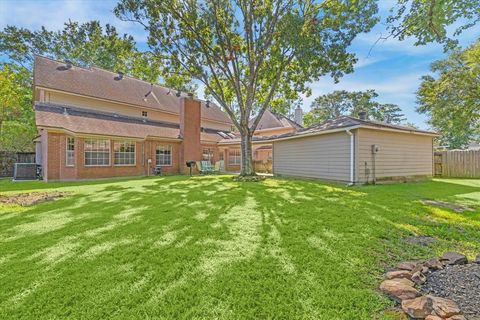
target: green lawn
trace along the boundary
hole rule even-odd
[[[304,180],[270,179],[260,183],[236,183],[228,176],[191,177],[176,176],[157,178],[70,183],[12,182],[0,179],[0,192],[63,190],[74,192],[70,197],[29,207],[0,205],[0,318],[97,319],[110,318],[133,319],[163,318],[168,319],[218,318],[225,319],[252,318],[316,319],[393,319],[398,316],[388,310],[393,304],[376,291],[383,272],[400,260],[431,257],[447,250],[458,250],[473,258],[480,250],[480,180],[439,180],[422,183],[353,187]],[[467,204],[477,211],[463,213],[424,205],[418,200],[424,198]],[[408,243],[403,238],[416,235],[434,236],[438,241],[428,247]]]

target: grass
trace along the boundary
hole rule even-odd
[[[256,318],[313,319],[400,319],[388,309],[394,305],[377,291],[383,273],[398,261],[431,257],[449,250],[464,252],[471,258],[480,252],[480,180],[438,180],[421,183],[352,187],[303,180],[271,179],[257,183],[236,183],[228,176],[188,177],[187,176],[71,183],[13,182],[0,179],[0,190],[5,193],[54,190],[73,192],[72,196],[30,207],[0,205],[0,318],[70,319],[89,318],[147,319],[152,318],[176,319],[213,318],[223,319]],[[423,205],[419,200],[425,198],[467,204],[476,212],[455,213],[450,210]],[[437,241],[428,247],[408,243],[403,238],[416,235],[434,236]]]

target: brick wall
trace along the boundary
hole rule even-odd
[[[48,139],[47,149],[48,155],[47,170],[44,176],[44,180],[64,180],[87,179],[106,178],[128,176],[142,176],[147,174],[147,166],[149,167],[148,171],[151,175],[156,164],[156,149],[158,145],[167,144],[172,146],[172,166],[162,166],[162,172],[167,173],[179,173],[179,163],[180,143],[173,141],[139,141],[135,142],[135,165],[114,165],[114,141],[125,141],[125,139],[110,139],[110,164],[106,166],[86,166],[84,156],[84,138],[75,137],[75,166],[66,166],[66,139],[69,135],[58,133],[48,133]],[[152,162],[149,166],[147,160],[152,158]]]

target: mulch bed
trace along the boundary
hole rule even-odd
[[[70,195],[72,193],[66,192],[32,192],[30,193],[23,193],[4,195],[0,195],[0,203],[9,204],[17,204],[23,206],[29,206],[37,204],[42,202],[51,201]]]
[[[480,319],[480,264],[470,263],[463,265],[448,265],[442,270],[438,270],[434,272],[427,274],[427,280],[420,290],[424,293],[450,299],[456,302],[460,307],[467,319],[472,320],[476,320]]]

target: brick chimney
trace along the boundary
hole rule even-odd
[[[303,126],[303,111],[301,107],[299,106],[296,107],[294,115],[294,120],[298,125]]]
[[[200,161],[202,158],[202,150],[200,141],[201,127],[201,102],[190,97],[181,98],[180,109],[180,135],[183,139],[180,150],[180,154],[179,158],[180,162],[179,167],[181,172],[187,173],[188,169],[185,163],[187,161]]]

